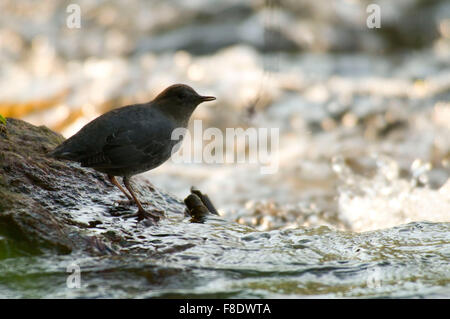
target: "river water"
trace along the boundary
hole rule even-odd
[[[204,95],[216,95],[216,102],[200,105],[195,112],[189,130],[193,132],[194,120],[201,120],[204,128],[278,128],[277,170],[272,174],[261,174],[262,165],[234,162],[219,164],[169,162],[136,178],[148,179],[159,188],[184,199],[192,185],[207,193],[222,215],[203,224],[192,224],[176,219],[164,221],[160,227],[148,231],[149,243],[163,237],[163,247],[185,247],[163,256],[137,253],[134,257],[26,256],[0,260],[0,295],[6,297],[376,297],[450,297],[450,23],[449,6],[444,1],[431,10],[438,26],[438,35],[417,47],[393,50],[388,38],[366,31],[350,37],[338,26],[318,40],[315,27],[334,26],[327,20],[301,20],[295,11],[266,9],[260,2],[244,1],[239,4],[216,6],[205,0],[182,8],[190,14],[181,15],[172,1],[148,3],[135,1],[133,6],[125,6],[120,1],[105,5],[95,1],[80,5],[89,22],[79,30],[64,29],[65,7],[50,0],[40,10],[30,2],[24,2],[21,9],[6,0],[1,14],[2,60],[0,79],[0,114],[23,119],[37,125],[45,125],[69,137],[89,121],[107,110],[126,104],[148,101],[163,88],[174,83],[187,83]],[[267,52],[259,40],[267,23],[274,24],[283,32],[278,49]],[[82,288],[73,290],[66,287],[66,268],[75,259],[82,267]],[[311,31],[311,35],[295,36],[287,31],[295,27]],[[209,141],[192,133],[192,145],[207,145]],[[339,16],[350,17],[356,10],[350,4]],[[173,32],[165,31],[172,22],[180,20]],[[321,11],[329,14],[322,1],[316,1]],[[389,9],[393,15],[400,10],[394,6]],[[292,40],[303,50],[292,49]],[[117,13],[122,11],[123,19],[118,23]],[[352,50],[356,43],[363,43],[361,48]],[[140,11],[146,12],[152,17],[140,16]],[[217,19],[218,11],[226,18]]]
[[[450,246],[448,239],[449,225],[444,223],[412,223],[384,230],[364,233],[339,232],[324,226],[260,232],[246,226],[226,224],[218,218],[205,224],[191,224],[179,222],[175,226],[166,221],[157,229],[151,231],[152,242],[161,250],[159,254],[136,255],[132,257],[45,256],[9,258],[0,262],[1,296],[8,298],[65,298],[69,297],[94,298],[145,298],[149,297],[180,298],[204,297],[209,298],[236,297],[241,298],[356,297],[449,298]],[[80,288],[67,288],[68,276],[73,273],[73,268],[68,268],[75,262],[80,268]],[[173,249],[165,249],[168,243],[172,244]]]

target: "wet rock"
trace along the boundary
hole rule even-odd
[[[191,221],[191,222],[198,223],[202,223],[204,222],[206,217],[209,213],[208,209],[202,201],[200,197],[199,197],[195,194],[190,194],[184,201],[187,207],[187,215],[188,215],[192,216]]]
[[[191,194],[195,194],[201,201],[202,203],[206,208],[208,212],[215,215],[219,215],[218,211],[217,210],[211,201],[208,195],[203,193],[198,189],[194,187],[191,187]]]
[[[63,255],[77,250],[98,254],[112,254],[122,246],[129,246],[135,235],[139,237],[139,231],[134,232],[132,228],[137,228],[135,221],[125,221],[120,216],[129,213],[134,213],[135,207],[122,207],[115,202],[122,197],[105,179],[104,175],[88,168],[83,168],[75,163],[59,161],[46,157],[46,153],[63,141],[63,137],[43,126],[37,127],[20,120],[8,118],[5,127],[6,134],[0,135],[0,259],[17,256],[43,253],[49,250]],[[136,182],[134,186],[148,208],[157,205],[167,213],[181,216],[185,206],[178,200],[159,191],[155,197],[150,184],[144,182]],[[112,231],[116,236],[110,236]],[[138,227],[145,229],[142,225]]]

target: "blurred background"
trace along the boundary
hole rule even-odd
[[[111,109],[128,104],[146,102],[167,86],[176,83],[189,84],[201,94],[217,96],[217,101],[199,106],[192,119],[203,119],[203,127],[243,127],[280,127],[279,172],[262,176],[259,165],[241,164],[216,165],[168,162],[156,169],[140,176],[149,180],[155,185],[184,199],[192,184],[209,195],[224,217],[265,230],[305,226],[328,225],[338,229],[360,231],[384,228],[417,220],[450,222],[450,2],[443,0],[332,0],[241,0],[237,1],[193,0],[62,1],[56,0],[1,0],[0,5],[0,115],[24,119],[36,125],[45,125],[69,138],[90,120]],[[372,3],[379,5],[381,28],[367,28],[367,6]],[[68,8],[73,3],[81,9],[80,28],[69,27],[73,11]]]

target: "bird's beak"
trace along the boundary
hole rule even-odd
[[[216,98],[212,96],[200,96],[201,101],[203,102],[216,100]]]

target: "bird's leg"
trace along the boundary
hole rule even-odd
[[[152,212],[147,212],[142,206],[140,202],[134,193],[129,181],[129,177],[125,176],[123,179],[124,184],[127,189],[130,193],[136,203],[138,207],[138,212],[135,214],[126,217],[128,218],[133,217],[137,217],[138,221],[149,218],[154,220],[155,222],[160,220],[159,219],[164,215],[162,213]]]
[[[111,183],[119,188],[122,192],[128,199],[128,201],[121,201],[120,203],[126,204],[130,204],[134,202],[133,199],[125,190],[120,184],[115,177],[116,176],[110,175],[108,175],[108,178]]]

